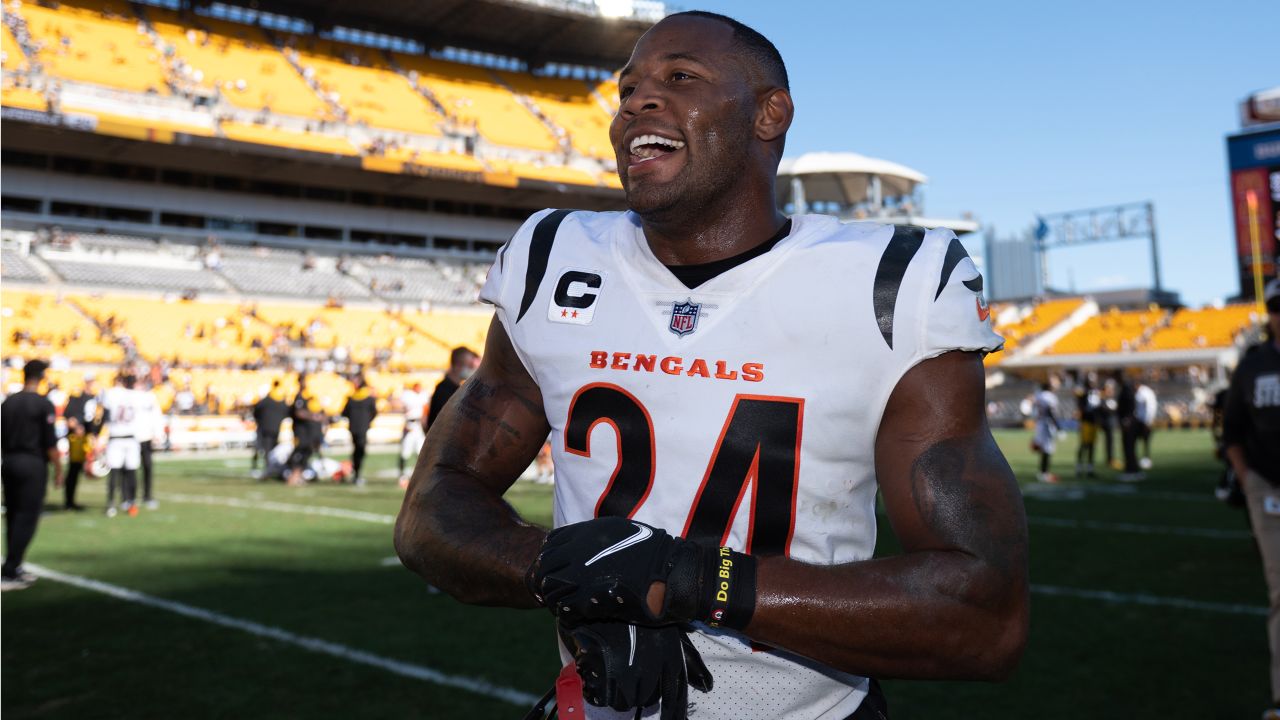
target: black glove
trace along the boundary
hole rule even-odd
[[[550,533],[527,575],[530,591],[568,626],[605,619],[652,625],[700,621],[741,630],[749,622],[755,605],[755,558],[723,547],[707,546],[672,536],[658,528],[624,518],[604,517],[560,527]],[[666,584],[663,609],[657,616],[648,609],[647,596],[654,581]]]
[[[578,673],[583,681],[583,698],[591,704],[620,711],[644,708],[661,701],[660,720],[686,720],[689,685],[703,692],[711,691],[713,680],[700,655],[683,629],[675,624],[656,628],[616,622],[600,622],[563,630],[571,641]]]

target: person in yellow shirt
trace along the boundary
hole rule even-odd
[[[85,467],[92,462],[95,446],[95,436],[89,433],[83,425],[78,422],[68,421],[68,444],[69,448],[68,459],[64,488],[64,509],[71,511],[83,511],[85,507],[76,503],[76,492],[79,478]]]

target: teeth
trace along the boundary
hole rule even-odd
[[[634,154],[642,145],[659,145],[673,150],[677,150],[685,147],[685,142],[667,138],[652,134],[637,136],[631,141],[629,150]]]

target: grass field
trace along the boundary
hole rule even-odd
[[[430,717],[503,720],[522,717],[525,697],[542,694],[559,665],[546,614],[464,606],[429,588],[395,562],[389,525],[401,502],[390,455],[372,459],[372,482],[364,488],[326,485],[295,489],[247,480],[245,458],[168,459],[158,463],[160,509],[133,518],[101,516],[102,482],[87,482],[83,494],[91,513],[46,513],[27,561],[61,574],[2,597],[4,718]],[[1217,503],[1210,494],[1218,472],[1205,432],[1158,433],[1154,441],[1156,466],[1145,483],[1124,486],[1109,479],[1024,488],[1031,527],[1032,635],[1016,677],[1003,684],[888,682],[886,688],[894,718],[1255,718],[1268,701],[1264,587],[1260,563],[1242,512]],[[524,516],[545,524],[550,520],[549,488],[520,483],[509,496]],[[1021,479],[1035,474],[1025,432],[1002,432],[997,436]],[[1074,441],[1062,442],[1056,469],[1067,471]],[[896,542],[883,525],[879,553],[893,553]]]

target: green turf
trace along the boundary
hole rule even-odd
[[[401,502],[390,455],[371,459],[373,481],[365,488],[328,485],[294,488],[247,480],[244,459],[162,460],[158,467],[162,509],[133,518],[101,516],[102,482],[87,482],[82,493],[92,512],[45,514],[29,562],[409,663],[541,695],[558,666],[548,619],[543,613],[467,607],[437,593],[393,562],[390,524],[164,500],[167,492],[351,509],[391,517]],[[518,718],[524,708],[470,692],[410,678],[44,579],[28,590],[3,595],[3,713],[6,718],[171,717],[417,717]],[[1036,594],[1033,598],[1032,639],[1016,676],[1002,684],[886,682],[894,718],[1256,717],[1269,698],[1264,617]],[[1156,467],[1141,485],[1119,485],[1111,477],[1027,489],[1033,584],[1152,595],[1261,607],[1267,602],[1261,569],[1243,514],[1211,499],[1217,469],[1206,433],[1169,432],[1155,436]],[[550,521],[549,488],[521,483],[509,497],[524,515],[544,524]],[[1021,478],[1032,478],[1035,464],[1022,431],[997,436]],[[1224,538],[1189,537],[1159,532],[1163,527],[1226,530]],[[1063,442],[1056,469],[1068,476],[1073,441]],[[895,540],[884,522],[878,553],[894,553]],[[1105,523],[1105,528],[1059,527],[1063,520]],[[1149,532],[1121,532],[1117,524],[1141,526]]]

